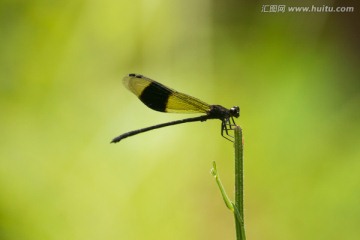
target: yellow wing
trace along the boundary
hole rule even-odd
[[[163,112],[186,113],[207,113],[210,109],[210,105],[196,98],[190,96],[186,94],[178,92],[164,85],[144,76],[136,74],[130,74],[123,78],[123,82],[126,88],[127,88],[132,92],[146,105],[150,108],[154,110]]]

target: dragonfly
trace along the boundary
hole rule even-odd
[[[128,137],[132,136],[152,130],[169,126],[191,122],[196,122],[198,121],[203,122],[209,119],[219,119],[221,122],[221,136],[232,142],[233,137],[229,133],[236,124],[234,118],[238,118],[240,115],[240,110],[239,106],[235,106],[228,109],[220,105],[211,105],[189,95],[179,92],[140,74],[131,73],[123,78],[123,83],[127,89],[133,93],[148,107],[156,111],[171,113],[203,113],[204,115],[164,123],[144,128],[131,131],[120,135],[114,138],[110,143],[116,143]]]

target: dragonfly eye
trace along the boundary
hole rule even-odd
[[[235,107],[230,108],[230,112],[231,116],[238,118],[240,115],[240,108],[237,106],[233,106]]]

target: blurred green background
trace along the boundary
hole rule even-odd
[[[227,107],[241,106],[241,115],[237,122],[243,128],[245,148],[245,220],[248,239],[358,239],[360,216],[360,58],[359,9],[356,1],[212,1],[208,0],[100,1],[0,0],[0,239],[12,240],[35,239],[235,239],[233,216],[226,208],[210,171],[212,163],[216,159],[222,180],[229,194],[233,198],[233,146],[220,136],[220,122],[189,123],[138,135],[115,145],[109,143],[113,137],[130,130],[183,118],[190,115],[164,114],[150,110],[121,85],[121,78],[131,72],[144,74],[182,92],[195,96],[211,104],[220,104]],[[355,13],[261,13],[263,4],[284,4],[291,6],[324,5],[355,6]]]

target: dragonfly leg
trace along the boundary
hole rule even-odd
[[[232,130],[232,126],[234,126],[234,125],[230,123],[229,119],[225,119],[227,120],[222,121],[221,129],[221,133],[222,137],[223,137],[228,140],[232,142],[233,142],[233,140],[229,138],[235,138],[229,134],[229,130]],[[224,133],[225,131],[225,135]]]

